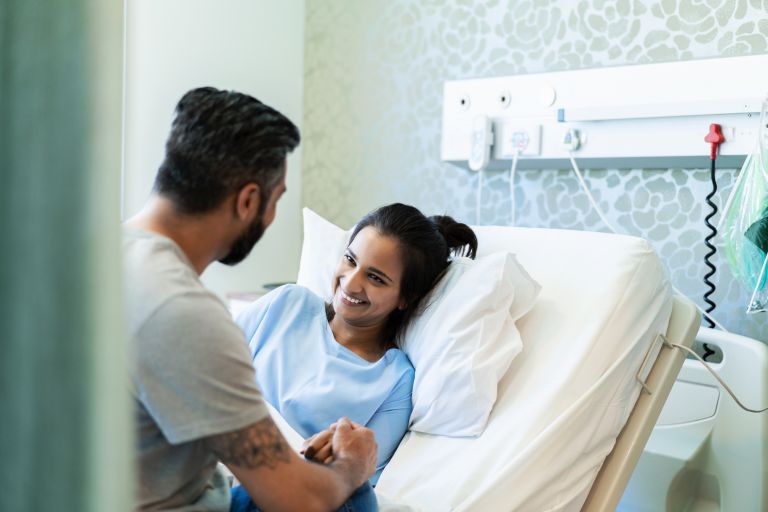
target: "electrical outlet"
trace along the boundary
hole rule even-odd
[[[501,125],[501,140],[498,158],[512,158],[517,150],[520,156],[538,156],[541,152],[541,125],[532,124],[505,123]]]

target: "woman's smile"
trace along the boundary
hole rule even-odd
[[[354,297],[353,295],[346,293],[340,285],[337,289],[341,299],[344,303],[350,306],[354,306],[365,305],[369,303],[362,299]]]

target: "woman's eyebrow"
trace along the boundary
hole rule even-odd
[[[374,267],[368,267],[368,270],[379,275],[381,277],[392,283],[395,281],[387,275],[387,274],[380,270]],[[357,261],[357,257],[355,253],[349,248],[347,248],[347,252],[350,254],[353,259]]]
[[[372,272],[377,274],[385,279],[390,282],[394,282],[389,276],[380,270],[374,267],[368,267],[368,270]]]

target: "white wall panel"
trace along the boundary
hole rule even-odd
[[[126,7],[125,151],[123,186],[123,218],[128,218],[139,210],[150,193],[156,171],[161,161],[176,102],[189,89],[208,85],[250,94],[282,112],[301,128],[304,66],[304,0],[286,0],[278,2],[261,0],[127,0]],[[205,272],[203,280],[221,296],[229,292],[257,290],[264,282],[294,280],[297,274],[301,237],[300,217],[301,145],[288,159],[287,192],[279,203],[277,219],[246,261],[231,269],[216,263]]]

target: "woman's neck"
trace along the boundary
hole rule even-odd
[[[381,335],[384,325],[360,326],[351,325],[345,322],[336,315],[329,322],[333,335],[337,342],[361,357],[371,362],[375,362],[382,358],[386,351],[386,347],[381,343]]]

